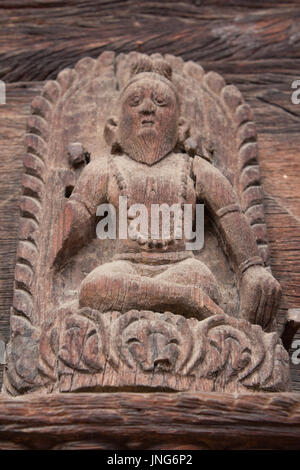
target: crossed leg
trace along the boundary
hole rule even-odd
[[[194,317],[202,319],[224,311],[213,301],[209,294],[217,301],[218,294],[215,279],[208,269],[199,261],[192,259],[180,262],[168,268],[163,273],[152,278],[139,275],[138,270],[133,263],[126,261],[117,261],[99,266],[90,273],[83,281],[80,288],[79,301],[81,307],[90,307],[103,312],[115,310],[125,312],[131,309],[146,309],[160,312],[169,311],[180,314],[186,317]],[[196,281],[196,285],[191,283]]]

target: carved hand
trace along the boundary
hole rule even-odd
[[[275,316],[281,295],[281,289],[279,284],[273,276],[262,266],[252,266],[243,274],[240,286],[240,317],[246,319],[252,323],[261,325],[264,330],[271,330],[274,325]]]

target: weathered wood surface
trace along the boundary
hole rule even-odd
[[[8,82],[19,81],[8,85],[7,105],[0,107],[0,139],[2,152],[0,166],[0,215],[1,225],[0,310],[1,334],[8,339],[9,311],[12,298],[12,284],[18,226],[17,200],[19,195],[22,166],[22,137],[31,99],[41,89],[37,81],[55,77],[65,66],[72,66],[82,57],[88,55],[95,57],[105,49],[125,52],[139,48],[144,52],[168,52],[201,62],[205,69],[220,72],[228,82],[238,86],[253,109],[259,133],[260,160],[273,272],[282,285],[284,295],[281,306],[281,314],[299,306],[300,297],[299,246],[300,205],[299,190],[300,160],[298,155],[300,146],[299,122],[300,106],[291,103],[291,84],[299,72],[300,7],[297,1],[279,3],[274,1],[258,2],[233,2],[227,7],[224,2],[178,2],[175,7],[173,2],[61,2],[29,1],[25,9],[22,1],[5,1],[1,3],[0,62],[0,77]],[[300,390],[300,366],[293,366],[294,390]]]
[[[67,66],[74,66],[78,59],[87,55],[95,58],[103,51],[108,49],[118,52],[126,52],[141,47],[142,52],[149,53],[155,51],[182,56],[186,60],[199,60],[207,71],[212,67],[220,72],[232,70],[232,64],[240,66],[244,61],[253,75],[259,70],[271,71],[273,63],[277,62],[277,70],[297,72],[299,33],[299,2],[295,0],[280,2],[273,0],[258,1],[238,0],[227,2],[223,0],[149,1],[73,1],[56,0],[51,2],[40,0],[28,0],[25,7],[23,0],[3,0],[0,7],[1,17],[0,41],[2,52],[0,57],[1,75],[6,81],[42,80],[56,77],[57,71]]]
[[[202,449],[299,449],[300,421],[300,404],[297,394],[261,394],[249,395],[206,393],[146,394],[122,393],[87,394],[40,396],[14,399],[0,398],[0,449],[104,449],[108,450],[167,449],[181,450]]]

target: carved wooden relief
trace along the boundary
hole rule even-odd
[[[276,331],[276,315],[281,288],[271,273],[260,181],[255,127],[251,111],[236,87],[226,84],[221,76],[213,72],[205,73],[200,65],[172,56],[132,54],[118,56],[106,51],[96,60],[83,58],[73,70],[63,70],[55,81],[47,82],[41,95],[34,99],[28,125],[19,242],[7,369],[5,377],[5,391],[13,395],[31,392],[114,391],[287,391],[290,387],[288,355]],[[139,230],[132,230],[133,215],[130,211],[135,204],[145,207],[148,215],[155,205],[178,206],[180,216],[174,219],[170,233],[164,236],[163,221],[159,219],[156,237],[140,218]],[[204,204],[204,246],[187,249],[188,237],[177,237],[178,231],[182,227],[183,207],[191,207],[192,221],[196,225],[199,204]],[[116,207],[116,239],[100,239],[96,230],[105,215],[97,209],[105,203]],[[120,237],[122,204],[126,200],[129,209],[125,233]]]

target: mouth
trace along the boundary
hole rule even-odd
[[[154,126],[155,122],[154,119],[148,118],[147,119],[143,119],[141,122],[142,126],[145,127],[150,127]]]

